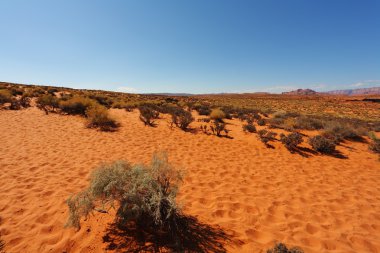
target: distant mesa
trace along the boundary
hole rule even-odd
[[[370,88],[360,88],[356,89],[336,90],[324,92],[317,92],[313,90],[309,89],[299,89],[287,92],[283,92],[282,94],[287,95],[316,95],[320,94],[339,95],[355,96],[364,95],[380,95],[380,87],[374,87]]]
[[[314,95],[319,94],[315,91],[310,89],[298,89],[296,90],[287,92],[283,92],[282,94],[287,95]]]
[[[356,89],[338,90],[330,91],[326,92],[327,94],[338,95],[352,95],[350,96],[359,95],[380,95],[380,87],[373,87],[371,88],[362,88]]]

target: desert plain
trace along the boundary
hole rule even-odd
[[[210,132],[206,134],[198,129],[204,123],[197,120],[204,117],[194,110],[191,112],[195,120],[189,125],[190,131],[184,131],[170,124],[170,116],[161,113],[154,128],[146,125],[139,119],[139,109],[129,110],[110,108],[108,113],[121,124],[117,131],[105,132],[86,127],[86,118],[76,115],[47,114],[32,103],[30,107],[19,110],[0,110],[0,233],[5,252],[129,252],[128,246],[111,247],[104,238],[116,212],[112,209],[107,213],[95,212],[88,219],[82,220],[80,229],[64,228],[68,215],[67,198],[88,186],[90,172],[100,164],[120,160],[126,160],[132,163],[149,163],[154,151],[166,151],[171,163],[185,170],[185,176],[177,198],[184,214],[196,217],[200,222],[223,229],[233,240],[224,243],[225,252],[265,252],[277,242],[299,247],[305,252],[312,253],[329,252],[333,253],[380,252],[380,166],[379,155],[368,150],[369,137],[364,136],[362,141],[344,140],[335,147],[339,155],[328,155],[313,151],[307,142],[307,138],[318,134],[320,130],[299,130],[305,140],[300,145],[300,152],[291,152],[277,139],[270,142],[270,147],[263,144],[254,133],[242,131],[243,122],[237,118],[225,119],[228,136],[218,137]],[[378,103],[345,102],[348,108],[362,112],[365,118],[378,116],[380,108]],[[316,100],[299,97],[298,100],[312,101],[312,106],[324,107],[323,103],[336,98]],[[257,126],[257,130],[267,129],[269,125]],[[287,131],[283,129],[272,129],[279,134]],[[289,100],[289,105],[297,108],[297,104]],[[259,99],[265,104],[265,94]],[[255,101],[254,96],[244,99]]]

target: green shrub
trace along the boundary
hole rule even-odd
[[[38,108],[45,111],[46,115],[47,114],[50,112],[55,112],[59,107],[59,102],[58,98],[50,94],[46,94],[48,95],[43,95],[39,97],[38,98],[36,102]]]
[[[154,119],[157,119],[159,115],[159,112],[155,110],[150,106],[146,105],[142,105],[138,107],[140,114],[139,119],[146,125],[153,126],[154,124]]]
[[[278,243],[271,249],[267,250],[267,253],[303,253],[303,250],[297,247],[288,249],[286,245],[282,243]]]
[[[317,151],[323,153],[330,154],[334,152],[335,150],[335,146],[336,146],[335,142],[320,135],[319,135],[309,138],[309,143],[315,151]]]
[[[293,152],[294,151],[298,148],[296,147],[303,142],[303,139],[301,134],[297,132],[294,132],[287,135],[287,136],[283,134],[280,135],[280,141],[284,144],[287,149]]]
[[[276,139],[277,133],[263,129],[259,131],[258,132],[258,137],[264,144],[268,146],[268,142],[271,141],[277,140]]]
[[[65,101],[60,101],[59,106],[64,113],[75,115],[81,115],[85,116],[86,110],[91,106],[97,103],[96,101],[89,98],[77,96],[75,96]]]
[[[118,207],[116,214],[116,223],[122,226],[130,222],[136,223],[137,228],[153,227],[159,230],[172,230],[176,224],[176,220],[181,211],[178,206],[176,200],[177,193],[179,189],[179,185],[182,181],[182,174],[176,169],[168,163],[168,159],[166,153],[159,153],[154,155],[150,166],[138,165],[132,165],[128,162],[122,161],[115,162],[111,164],[104,164],[93,171],[91,175],[89,187],[85,190],[69,198],[67,202],[69,209],[69,217],[66,225],[80,228],[80,219],[89,215],[95,210],[101,208],[102,210],[116,206]]]
[[[116,121],[116,120],[109,116],[109,114],[107,108],[101,105],[97,104],[92,106],[91,106],[86,110],[86,114],[88,121],[87,127],[92,128],[98,128],[102,131],[115,131],[119,126],[119,125]]]
[[[5,89],[1,89],[0,92],[0,105],[6,103],[10,103],[12,100],[12,95],[10,91]]]
[[[222,110],[218,109],[213,109],[210,114],[210,118],[214,120],[222,121],[225,117],[226,116],[224,112]]]

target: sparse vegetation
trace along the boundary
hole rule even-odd
[[[10,103],[12,100],[12,95],[10,91],[6,89],[1,89],[0,92],[0,105],[6,103]]]
[[[278,243],[271,249],[267,250],[267,253],[301,253],[305,252],[301,249],[297,247],[291,248],[288,249],[286,245],[283,243]]]
[[[273,141],[276,140],[277,133],[270,131],[269,131],[265,129],[261,129],[263,130],[258,131],[258,138],[267,146],[269,146],[269,141]]]
[[[59,106],[62,111],[68,114],[85,116],[86,110],[91,106],[92,106],[97,103],[96,101],[86,97],[76,96],[73,97],[65,101],[61,101],[59,102]]]
[[[326,126],[325,130],[322,135],[327,138],[333,141],[337,144],[346,139],[348,139],[352,140],[360,138],[360,136],[357,131],[352,127],[348,125],[343,124],[334,122],[331,122]]]
[[[285,146],[289,151],[294,152],[297,148],[297,146],[303,142],[303,139],[301,134],[297,132],[293,132],[287,135],[281,134],[280,136],[280,140]]]
[[[309,143],[315,151],[317,151],[323,153],[330,154],[334,152],[335,150],[335,146],[336,146],[335,142],[325,137],[320,135],[316,135],[316,136],[309,138]]]
[[[87,127],[92,128],[98,128],[102,131],[115,131],[119,126],[119,125],[116,121],[116,120],[109,116],[109,113],[106,107],[103,106],[98,104],[96,104],[91,106],[86,110],[86,114],[88,121]]]

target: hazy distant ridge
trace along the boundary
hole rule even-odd
[[[374,87],[370,88],[363,88],[355,89],[339,90],[329,91],[325,93],[336,95],[380,95],[380,87]]]

